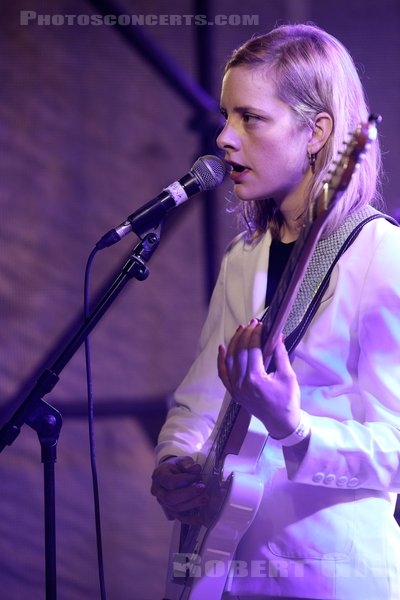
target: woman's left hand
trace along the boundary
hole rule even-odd
[[[300,422],[300,390],[296,375],[291,367],[290,360],[282,339],[279,339],[274,351],[274,356],[276,371],[272,373],[266,373],[261,347],[261,336],[262,324],[254,319],[246,326],[240,325],[231,340],[227,348],[221,345],[218,352],[218,373],[220,378],[233,399],[244,407],[264,424],[271,436],[278,439],[286,437],[294,431]]]

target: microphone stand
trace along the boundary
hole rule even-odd
[[[159,244],[161,226],[147,233],[135,247],[116,278],[97,305],[71,340],[52,365],[41,373],[34,387],[7,423],[0,429],[0,453],[7,445],[11,445],[19,434],[24,422],[37,432],[41,448],[41,460],[43,464],[44,484],[45,555],[46,600],[56,600],[56,561],[55,494],[55,475],[54,467],[56,460],[56,448],[62,425],[62,417],[59,411],[43,400],[43,397],[53,389],[59,380],[60,373],[128,282],[133,278],[141,281],[146,280],[150,272],[145,263],[149,260]]]

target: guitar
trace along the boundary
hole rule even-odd
[[[257,463],[264,447],[268,434],[263,425],[231,398],[224,404],[213,432],[201,451],[198,461],[203,465],[203,479],[210,502],[199,513],[201,525],[190,525],[175,524],[171,544],[168,576],[164,600],[219,600],[223,593],[238,544],[254,519],[262,499],[264,488],[263,482],[256,472]],[[316,245],[329,215],[340,199],[371,143],[377,136],[376,124],[381,119],[372,115],[367,122],[358,126],[335,163],[335,168],[312,204],[307,221],[293,249],[270,306],[262,318],[262,347],[266,368],[293,304]]]

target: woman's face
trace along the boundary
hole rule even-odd
[[[224,128],[218,137],[217,144],[225,153],[225,160],[233,166],[230,176],[234,183],[234,193],[240,200],[257,200],[273,198],[279,207],[283,208],[283,203],[302,209],[304,205],[304,188],[311,174],[307,161],[307,145],[313,135],[310,128],[300,128],[290,107],[277,97],[275,82],[263,69],[240,67],[232,67],[226,74],[223,80],[221,98],[221,111],[226,120]]]

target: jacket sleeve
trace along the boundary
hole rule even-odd
[[[158,461],[167,455],[195,454],[200,451],[213,429],[221,409],[224,398],[229,398],[217,372],[217,352],[219,344],[229,342],[239,323],[245,323],[264,306],[265,299],[266,277],[270,239],[269,235],[257,239],[254,243],[246,239],[242,233],[232,240],[225,252],[205,323],[200,336],[197,356],[188,374],[176,391],[167,419],[160,433],[156,454]]]
[[[300,445],[285,450],[284,454],[290,478],[296,482],[353,489],[360,488],[384,491],[400,492],[400,263],[398,259],[400,250],[400,229],[390,226],[375,249],[364,280],[358,316],[358,328],[359,350],[357,365],[355,392],[345,399],[338,399],[352,405],[353,418],[341,420],[318,415],[311,415],[311,434],[307,451],[302,453]]]
[[[225,298],[225,276],[227,265],[227,254],[222,261],[220,272],[212,296],[207,317],[202,329],[198,346],[196,358],[184,380],[176,390],[166,421],[161,430],[156,449],[156,457],[157,461],[168,455],[194,455],[199,451],[210,434],[216,421],[221,406],[225,391],[224,387],[217,374],[217,353],[218,345],[224,342]]]

